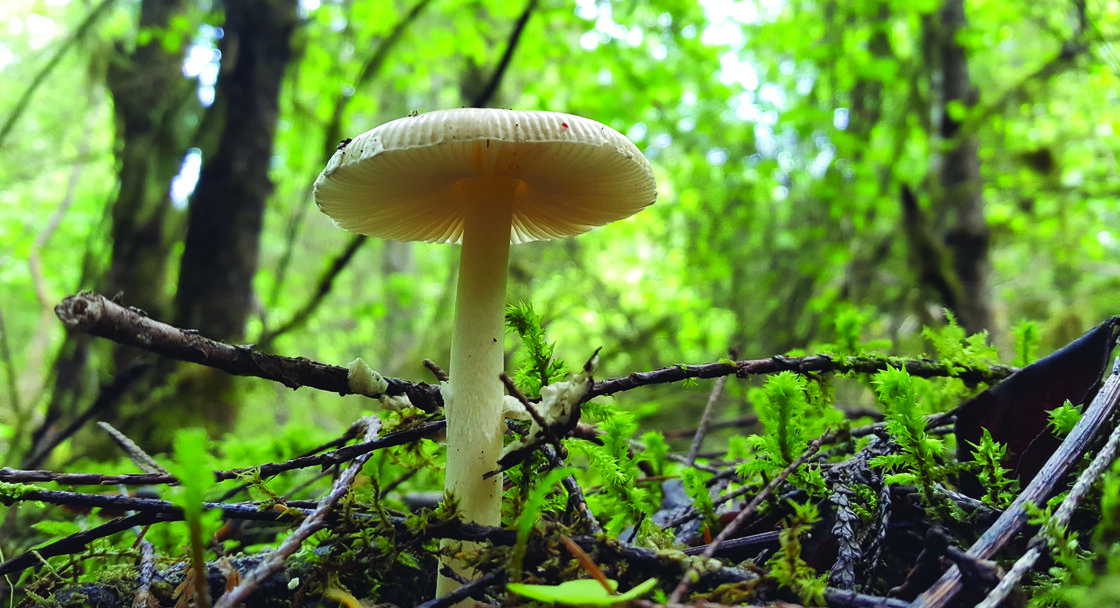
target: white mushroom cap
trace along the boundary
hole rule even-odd
[[[458,243],[462,237],[467,199],[486,198],[486,192],[495,187],[507,192],[511,179],[515,184],[510,242],[517,243],[575,235],[631,215],[655,202],[656,186],[650,165],[633,143],[612,128],[580,116],[551,112],[468,108],[438,111],[402,118],[372,129],[339,148],[315,183],[315,198],[320,208],[342,229],[387,239]]]

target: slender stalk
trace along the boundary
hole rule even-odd
[[[445,490],[457,498],[465,521],[494,526],[499,525],[501,500],[500,475],[485,479],[482,475],[496,467],[502,448],[501,432],[503,388],[498,376],[503,372],[505,290],[510,242],[512,189],[518,184],[510,180],[497,180],[503,189],[487,188],[480,192],[467,216],[464,230],[448,385],[444,397],[447,422],[447,442],[448,450]],[[454,581],[441,577],[436,593],[443,595],[458,586]]]

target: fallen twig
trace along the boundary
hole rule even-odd
[[[360,455],[380,449],[402,445],[436,434],[443,430],[446,424],[444,420],[440,419],[424,423],[413,428],[395,432],[374,440],[348,446],[322,454],[297,457],[281,463],[268,463],[257,466],[214,472],[216,481],[226,481],[256,470],[263,478],[294,469],[342,464]],[[179,480],[171,475],[145,473],[138,474],[107,475],[95,473],[59,473],[43,470],[28,470],[0,467],[0,482],[15,483],[39,483],[54,482],[65,485],[125,485],[132,486],[174,484]]]
[[[55,309],[56,314],[70,331],[81,331],[171,358],[210,366],[234,375],[258,377],[278,382],[294,389],[307,386],[346,395],[355,393],[349,388],[347,368],[317,362],[301,357],[288,357],[259,352],[248,346],[227,345],[202,336],[197,331],[177,328],[150,318],[138,309],[126,308],[99,294],[84,292],[65,298]],[[880,357],[831,357],[823,354],[803,357],[773,357],[765,359],[719,362],[697,365],[678,365],[645,372],[636,372],[624,377],[595,382],[583,401],[614,394],[643,386],[695,379],[711,379],[733,375],[743,377],[789,371],[801,373],[873,373],[891,367],[905,367],[911,375],[922,377],[956,377],[969,384],[995,383],[1015,372],[1015,368],[999,365],[959,369],[935,360],[908,360]],[[413,405],[429,413],[437,411],[444,404],[438,386],[386,377],[388,396],[406,395]]]
[[[196,331],[182,329],[151,319],[138,309],[124,307],[99,294],[85,292],[65,298],[54,310],[69,331],[79,331],[105,338],[174,359],[207,365],[237,376],[252,376],[273,380],[293,389],[308,386],[345,395],[355,394],[348,384],[348,368],[324,364],[301,357],[287,357],[254,351],[250,346],[234,346],[206,338]],[[438,388],[424,383],[413,383],[387,377],[387,396],[406,395],[413,405],[429,413],[437,411],[443,404]]]
[[[720,362],[697,365],[677,365],[646,372],[634,372],[625,377],[610,379],[595,383],[585,400],[588,400],[648,385],[678,382],[691,379],[709,379],[732,375],[740,378],[789,371],[805,374],[813,372],[847,373],[852,372],[872,374],[890,367],[904,367],[912,376],[925,377],[956,377],[969,384],[995,383],[1011,375],[1017,369],[1007,366],[997,365],[982,367],[955,369],[940,361],[924,359],[900,359],[880,357],[844,357],[836,358],[825,355],[813,355],[802,357],[773,357],[765,359]]]

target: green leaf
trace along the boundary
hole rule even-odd
[[[30,525],[33,529],[43,534],[51,536],[63,536],[73,534],[79,532],[81,528],[77,521],[67,521],[41,520]]]
[[[565,476],[575,473],[576,469],[567,467],[550,470],[541,481],[535,484],[519,518],[516,544],[514,550],[515,560],[519,571],[521,561],[525,553],[527,542],[531,531],[546,503],[546,499],[553,489]]]
[[[581,579],[565,582],[558,585],[538,585],[511,583],[507,585],[509,591],[536,601],[556,604],[594,606],[610,606],[638,599],[653,589],[658,583],[658,579],[652,577],[622,594],[614,594],[618,584],[615,580],[607,579],[612,591],[608,592],[599,582],[593,579]]]
[[[969,107],[959,100],[951,100],[946,105],[946,112],[951,119],[958,122],[963,121],[967,115]]]
[[[174,461],[168,467],[173,475],[180,480],[180,491],[170,494],[170,499],[184,510],[187,520],[201,516],[204,495],[215,482],[212,470],[208,465],[210,458],[207,452],[208,437],[202,428],[190,428],[177,432],[174,441]]]

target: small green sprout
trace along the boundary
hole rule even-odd
[[[1049,417],[1048,424],[1055,435],[1059,437],[1064,437],[1070,433],[1082,417],[1083,405],[1078,405],[1074,406],[1068,399],[1062,405],[1048,412]]]
[[[970,444],[975,448],[974,455],[974,462],[977,467],[976,474],[983,486],[987,489],[986,494],[982,498],[982,502],[999,509],[1003,509],[1009,506],[1019,492],[1019,483],[1009,470],[1002,465],[1002,461],[1006,454],[1007,446],[993,440],[989,431],[985,428],[979,443]]]
[[[800,541],[802,535],[809,534],[821,519],[818,509],[813,503],[798,503],[791,500],[789,503],[794,512],[787,518],[779,535],[780,549],[765,563],[770,569],[768,576],[776,581],[780,586],[788,588],[797,594],[803,604],[823,605],[827,575],[819,575],[801,556],[802,548]]]

